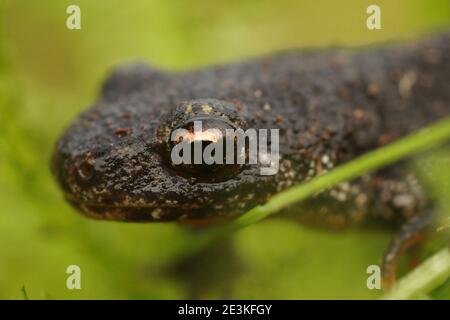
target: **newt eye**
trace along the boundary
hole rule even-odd
[[[95,174],[95,169],[93,165],[93,164],[88,161],[82,161],[79,165],[77,170],[77,174],[79,178],[82,182],[87,182],[94,178]]]
[[[242,161],[238,159],[246,156],[242,152],[238,152],[235,132],[236,128],[230,123],[222,118],[208,117],[197,117],[188,120],[172,130],[171,134],[170,145],[171,154],[170,155],[172,167],[181,175],[193,179],[194,181],[211,182],[223,181],[233,176],[240,170]]]

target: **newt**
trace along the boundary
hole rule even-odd
[[[378,47],[317,49],[284,52],[250,59],[246,61],[183,72],[162,71],[142,63],[132,63],[117,67],[104,82],[99,99],[68,127],[57,143],[52,160],[52,170],[68,202],[89,218],[130,222],[168,222],[209,223],[229,220],[266,201],[273,195],[295,184],[304,182],[360,155],[384,145],[450,114],[450,32],[415,41]],[[369,224],[376,221],[398,230],[383,257],[383,276],[386,284],[394,283],[398,258],[407,250],[418,245],[435,219],[435,210],[417,179],[402,162],[338,185],[286,210],[285,214],[293,216],[303,224],[341,229],[348,226]],[[242,129],[251,128],[279,129],[279,172],[274,175],[259,175],[260,164],[172,165],[169,155],[172,145],[169,134],[176,128],[185,127],[200,117],[207,127]]]

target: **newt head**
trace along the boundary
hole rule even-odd
[[[134,94],[113,99],[102,99],[94,106],[80,115],[65,132],[56,145],[52,160],[52,170],[68,202],[88,216],[97,219],[127,221],[188,221],[231,217],[242,213],[264,200],[275,188],[274,176],[259,175],[259,164],[237,163],[207,164],[203,161],[199,163],[173,162],[172,149],[180,147],[180,141],[187,143],[188,151],[198,145],[202,152],[221,139],[227,130],[246,129],[245,115],[233,103],[212,99],[200,99],[183,102],[169,109],[163,100],[152,103],[152,99],[144,94]],[[200,135],[193,136],[194,124],[199,121],[203,124]],[[178,131],[183,134],[175,136]],[[178,156],[184,156],[179,151]]]

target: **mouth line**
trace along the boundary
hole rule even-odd
[[[181,206],[178,204],[157,204],[153,205],[143,204],[142,205],[136,204],[106,204],[91,202],[84,202],[77,199],[71,195],[66,199],[71,205],[83,214],[91,218],[98,220],[104,220],[130,222],[159,222],[182,221],[191,221],[187,217],[189,213],[193,211],[202,210],[202,208],[196,205],[185,205]]]
[[[123,209],[162,209],[160,210],[169,209],[180,209],[179,203],[162,203],[148,204],[150,203],[144,204],[108,204],[97,202],[88,202],[81,200],[70,194],[64,194],[66,200],[78,206],[85,206],[99,208],[109,208],[114,209],[112,208]],[[188,210],[193,209],[199,209],[200,206],[193,204],[189,205],[184,203],[183,208]]]

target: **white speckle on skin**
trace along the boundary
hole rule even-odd
[[[347,182],[342,182],[344,183],[340,183],[339,186],[340,189],[345,192],[349,192],[350,190],[350,184]]]
[[[358,195],[357,194],[355,201],[356,205],[360,207],[362,207],[366,204],[368,199],[366,195],[362,193]]]
[[[154,209],[151,214],[152,218],[156,220],[160,219],[161,218],[160,214],[161,216],[162,210],[159,208],[155,209]]]
[[[417,80],[417,73],[413,71],[408,71],[403,75],[398,84],[398,89],[401,96],[405,97],[409,95],[410,95],[412,87],[413,87]]]
[[[393,200],[395,206],[400,207],[411,207],[414,203],[414,199],[412,195],[407,194],[404,194],[400,195],[396,195]]]
[[[342,202],[344,202],[347,198],[347,197],[346,193],[342,192],[339,192],[337,196],[337,199]]]

